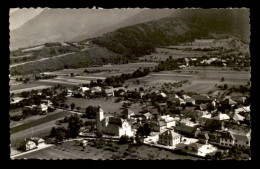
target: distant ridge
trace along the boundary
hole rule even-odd
[[[11,50],[17,49],[23,47],[32,46],[42,44],[48,42],[65,41],[69,41],[73,39],[78,36],[84,35],[87,36],[91,33],[110,25],[116,24],[130,16],[134,15],[143,10],[141,9],[120,9],[116,10],[104,9],[103,10],[97,9],[44,9],[41,13],[18,28],[10,32],[10,44]],[[18,10],[13,13],[19,12]]]

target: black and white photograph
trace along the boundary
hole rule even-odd
[[[250,90],[251,86],[250,33],[250,8],[245,8],[103,8],[95,6],[91,8],[9,8],[9,15],[9,88],[10,109],[9,114],[10,138],[10,159],[38,159],[53,160],[76,159],[99,160],[243,160],[251,160],[251,111]]]

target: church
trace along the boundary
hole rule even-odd
[[[97,131],[98,131],[104,134],[110,135],[117,136],[121,137],[122,135],[126,135],[130,137],[134,136],[134,132],[131,128],[131,126],[127,121],[123,119],[118,117],[108,116],[104,117],[104,112],[100,106],[99,104],[99,111],[97,112],[96,121]]]

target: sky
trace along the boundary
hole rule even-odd
[[[41,11],[42,13],[43,8],[14,8],[10,8],[10,20],[9,18],[10,24],[10,30],[13,30],[21,26],[22,25],[26,22],[38,15]]]

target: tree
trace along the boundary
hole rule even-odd
[[[119,140],[120,145],[121,144],[125,144],[129,142],[130,140],[130,138],[126,135],[122,135]]]
[[[224,84],[223,88],[225,91],[228,87],[228,85],[226,84]]]
[[[72,111],[75,107],[75,103],[71,103],[70,108],[71,106],[71,109]]]
[[[68,121],[69,125],[68,123],[68,129],[71,137],[74,138],[78,136],[80,129],[83,125],[83,122],[82,121],[77,114],[75,115],[73,115],[69,117]]]
[[[95,132],[96,137],[98,138],[102,138],[103,136],[104,135],[100,132],[99,131]]]
[[[81,107],[80,108],[79,106],[75,108],[79,111],[81,110]]]
[[[146,137],[150,135],[151,131],[151,130],[148,123],[145,123],[143,128],[144,132],[144,134]]]
[[[60,142],[64,140],[66,136],[66,134],[64,130],[65,129],[63,129],[59,127],[56,129],[55,136],[56,143]]]

